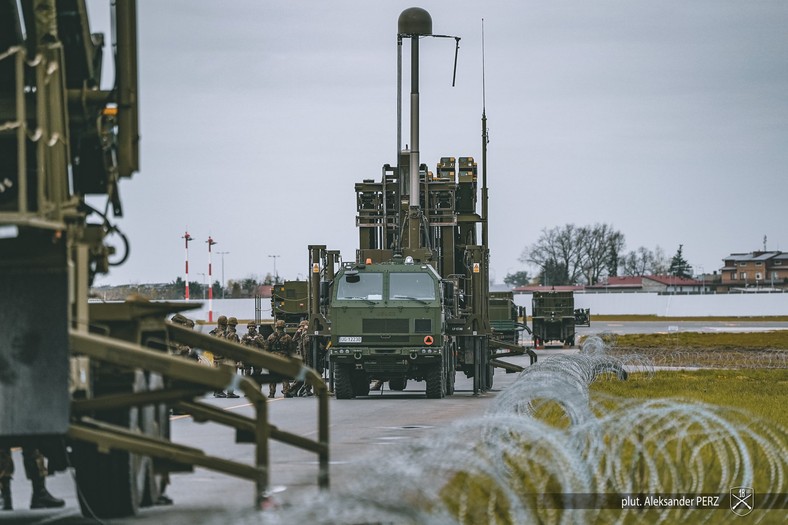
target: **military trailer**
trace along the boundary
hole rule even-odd
[[[290,334],[294,334],[300,322],[308,318],[308,281],[292,280],[288,280],[272,286],[271,304],[272,322],[262,322],[260,315],[261,307],[256,305],[255,320],[262,336],[267,337],[273,333],[276,321],[281,320],[285,322],[286,332]]]
[[[489,313],[489,267],[486,156],[486,117],[482,111],[482,174],[474,157],[441,157],[433,172],[420,162],[418,106],[418,41],[433,35],[431,15],[419,7],[403,10],[398,21],[398,51],[401,55],[403,39],[411,42],[410,149],[403,149],[398,135],[396,164],[383,164],[380,180],[366,179],[355,185],[359,243],[354,262],[340,265],[338,253],[319,245],[310,246],[310,335],[313,345],[324,345],[328,350],[338,400],[368,394],[370,380],[388,381],[391,390],[403,390],[408,380],[425,381],[427,397],[438,398],[453,394],[456,371],[473,378],[474,394],[491,389],[496,358],[524,354],[524,348],[494,340]]]
[[[532,335],[534,346],[539,347],[550,341],[559,341],[566,346],[574,346],[575,336],[574,298],[572,291],[546,291],[544,292],[534,292],[532,300]]]
[[[489,307],[489,311],[490,321],[493,332],[493,336],[495,339],[515,344],[519,343],[520,332],[526,328],[524,324],[520,323],[519,319],[525,317],[524,307],[519,307],[515,304],[512,291],[500,291],[498,292],[490,292]]]

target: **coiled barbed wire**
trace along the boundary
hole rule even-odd
[[[386,455],[361,461],[357,468],[363,474],[325,494],[266,515],[266,523],[286,523],[297,519],[315,523],[386,523],[425,524],[534,523],[557,524],[592,523],[731,523],[739,517],[730,511],[689,508],[614,508],[609,497],[625,494],[726,494],[735,486],[755,486],[762,496],[757,508],[784,508],[788,482],[788,440],[785,428],[753,417],[740,410],[677,399],[628,399],[602,395],[591,398],[588,386],[595,380],[626,377],[627,369],[653,374],[654,364],[642,354],[613,355],[604,339],[588,337],[577,355],[553,356],[525,369],[516,380],[497,396],[485,416],[458,422],[405,446],[392,447]],[[559,425],[540,419],[545,403],[560,407],[565,425]],[[764,522],[765,513],[753,513],[749,522]]]

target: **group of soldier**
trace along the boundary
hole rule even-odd
[[[258,332],[256,323],[250,321],[247,325],[247,332],[240,338],[237,332],[238,318],[221,315],[217,320],[217,326],[208,333],[213,336],[221,338],[248,346],[283,357],[300,359],[310,366],[314,365],[307,335],[308,321],[301,321],[293,337],[285,331],[285,323],[282,319],[275,322],[274,331],[266,338]],[[214,366],[226,365],[237,369],[261,383],[267,373],[264,369],[238,362],[221,355],[214,353],[210,363]],[[309,396],[313,395],[312,386],[300,381],[292,383],[286,379],[282,381],[281,389],[283,397]],[[187,346],[178,345],[171,350],[174,354],[200,361],[199,354]],[[236,398],[240,397],[232,389],[215,391],[213,395],[218,398]],[[193,327],[195,322],[177,313],[171,320],[185,326]],[[277,382],[269,382],[269,398],[276,398]]]

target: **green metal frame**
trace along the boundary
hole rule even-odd
[[[306,367],[299,361],[268,354],[225,340],[198,333],[167,321],[166,328],[171,340],[212,351],[257,367],[266,368],[281,376],[303,379],[313,387],[319,404],[318,440],[314,441],[279,429],[268,423],[267,398],[261,393],[259,383],[249,378],[236,375],[232,367],[213,368],[113,338],[71,330],[69,335],[73,352],[113,365],[131,369],[142,368],[182,382],[175,388],[128,394],[116,394],[72,401],[72,422],[67,434],[69,438],[96,444],[101,452],[116,449],[141,454],[180,465],[197,465],[255,482],[255,508],[262,508],[267,496],[270,464],[268,446],[269,438],[319,454],[318,485],[325,490],[329,485],[328,391],[322,378],[313,370]],[[124,408],[159,403],[169,403],[192,415],[196,421],[211,421],[236,428],[239,442],[253,442],[256,448],[254,467],[209,455],[198,449],[184,446],[162,439],[131,432],[127,429],[95,420],[84,414],[94,410]],[[232,414],[194,399],[209,391],[226,388],[230,385],[242,391],[255,409],[255,418]]]

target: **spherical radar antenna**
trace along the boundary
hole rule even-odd
[[[430,14],[424,9],[416,7],[405,9],[400,15],[398,21],[398,34],[405,36],[427,36],[432,35],[432,20]]]

